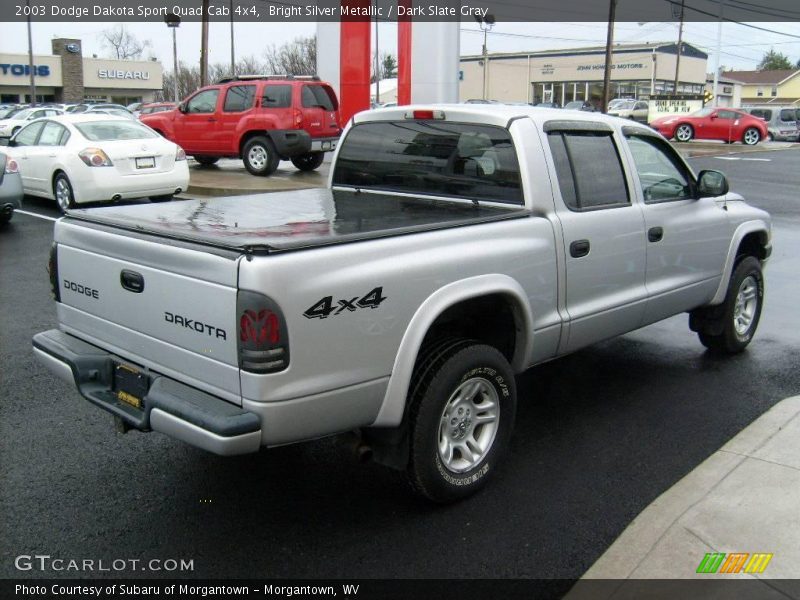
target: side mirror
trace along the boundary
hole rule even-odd
[[[713,113],[710,115],[710,119],[717,119],[719,115],[717,114],[719,113]]]
[[[184,102],[180,102],[177,107],[178,111],[185,114],[186,112],[186,103]]]
[[[705,170],[700,172],[698,179],[698,198],[709,197],[716,197],[723,196],[729,192],[729,185],[726,176],[721,172],[713,170]]]

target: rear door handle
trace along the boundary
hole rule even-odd
[[[653,243],[660,242],[663,237],[663,227],[653,227],[648,230],[648,241]]]
[[[589,254],[590,250],[590,241],[585,239],[573,241],[570,245],[570,255],[575,258],[583,257]]]

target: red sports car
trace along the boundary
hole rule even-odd
[[[767,138],[768,132],[766,124],[763,120],[752,116],[740,110],[721,108],[704,108],[689,115],[676,115],[658,118],[651,122],[650,126],[669,139],[673,138],[680,142],[687,142],[692,139],[722,140],[728,143],[739,141],[747,145],[755,145],[761,140]]]

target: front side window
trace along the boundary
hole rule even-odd
[[[198,113],[213,113],[216,108],[217,100],[219,93],[219,89],[211,89],[199,92],[189,100],[186,106],[186,112],[191,114]]]
[[[736,112],[727,110],[720,110],[718,113],[718,118],[725,119],[735,119],[739,118],[739,116]]]
[[[39,134],[44,125],[44,122],[35,122],[21,129],[14,138],[15,144],[17,146],[29,146],[34,145]]]
[[[563,131],[549,132],[548,137],[555,164],[556,171],[563,200],[570,210],[579,211],[603,208],[615,208],[629,205],[630,201],[621,161],[612,134],[603,132]]]
[[[242,112],[252,107],[255,95],[255,85],[240,85],[236,86],[231,86],[228,90],[226,94],[223,110],[225,112]]]
[[[518,160],[509,132],[501,127],[437,121],[408,121],[364,123],[353,127],[342,143],[333,177],[334,185],[510,203],[523,204]]]
[[[628,144],[631,151],[642,188],[645,202],[650,203],[688,199],[693,197],[689,174],[679,161],[667,144],[656,138],[649,136],[634,136],[628,137]]]

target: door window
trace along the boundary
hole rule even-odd
[[[722,119],[735,119],[739,116],[736,112],[732,111],[724,110],[720,110],[718,113],[718,117]]]
[[[241,85],[230,87],[227,92],[223,109],[224,112],[242,112],[249,109],[253,106],[253,102],[255,95],[255,85]]]
[[[261,106],[264,108],[289,108],[292,104],[292,85],[266,85],[263,90]]]
[[[642,188],[645,202],[652,203],[667,201],[688,199],[693,197],[691,180],[686,169],[681,164],[672,151],[659,139],[648,136],[634,136],[628,137],[628,144],[631,151]]]
[[[45,124],[37,144],[41,146],[61,146],[65,144],[69,136],[69,133],[66,128],[59,124],[48,120]]]
[[[202,91],[197,94],[189,100],[186,106],[186,113],[213,113],[216,108],[217,100],[219,93],[219,89],[211,89]]]
[[[39,134],[44,125],[44,122],[35,122],[25,127],[17,133],[17,135],[13,138],[16,146],[30,146],[34,145]]]
[[[577,211],[622,207],[630,205],[630,200],[622,166],[616,146],[610,134],[593,132],[564,132],[556,131],[549,134],[549,141],[554,160],[563,200],[570,210]]]

